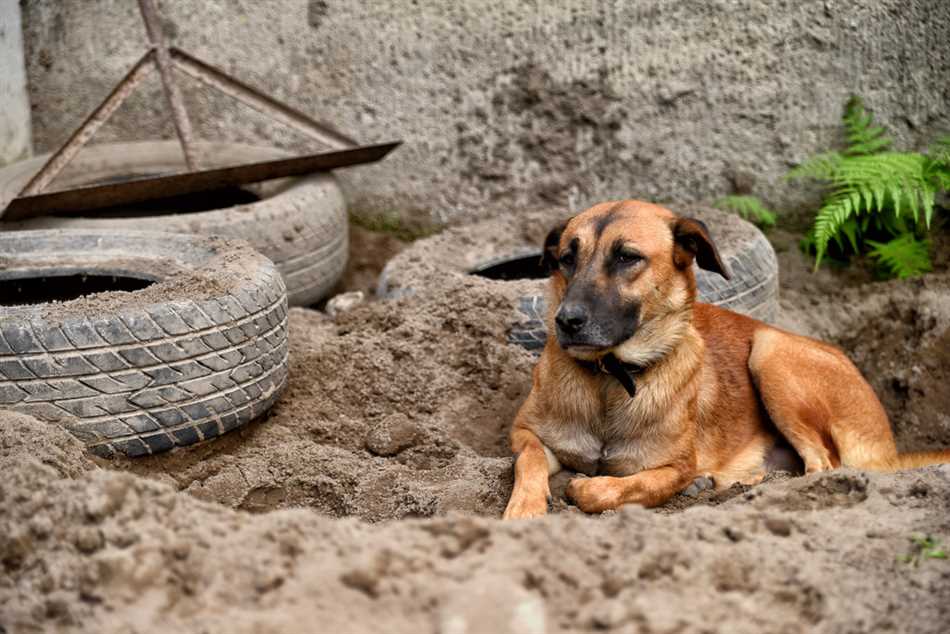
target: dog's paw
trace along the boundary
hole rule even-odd
[[[689,497],[696,497],[704,491],[716,488],[713,478],[705,476],[697,476],[687,488],[682,491],[683,494]]]
[[[516,492],[512,496],[503,515],[503,519],[507,520],[512,519],[527,519],[541,517],[547,514],[548,506],[548,498],[545,496],[531,496],[520,494]]]
[[[583,511],[589,513],[598,513],[617,508],[621,505],[621,489],[618,478],[606,476],[601,476],[592,478],[580,477],[571,480],[566,491],[567,496]]]

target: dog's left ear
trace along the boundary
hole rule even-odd
[[[676,220],[673,225],[674,248],[673,257],[675,265],[682,269],[691,265],[694,259],[700,268],[717,273],[728,280],[732,278],[724,265],[704,223],[697,219],[684,217]]]
[[[558,267],[559,254],[558,252],[561,236],[569,223],[570,219],[567,219],[550,231],[546,237],[544,242],[541,263],[542,269],[549,275],[559,268]]]

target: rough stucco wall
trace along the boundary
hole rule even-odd
[[[244,0],[164,1],[159,4],[174,43],[303,110],[332,121],[364,142],[403,138],[407,144],[381,164],[345,171],[352,207],[360,213],[395,211],[407,217],[444,220],[544,201],[579,209],[597,200],[630,196],[676,202],[713,197],[750,185],[772,203],[792,211],[802,198],[779,180],[789,166],[836,140],[841,107],[850,92],[858,92],[898,138],[898,148],[924,148],[937,132],[950,130],[950,2],[943,0],[814,1],[704,0],[486,2],[305,0],[270,2]],[[23,6],[36,147],[46,151],[62,141],[143,52],[144,33],[133,0],[28,0]],[[187,81],[186,96],[201,136],[273,143],[301,150],[313,144],[256,114]],[[173,135],[156,76],[101,131],[101,139]]]
[[[29,100],[27,93],[21,25],[20,7],[16,0],[0,0],[0,166],[22,159],[30,155],[31,145]]]

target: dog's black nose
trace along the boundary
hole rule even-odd
[[[587,308],[580,304],[565,304],[560,307],[555,319],[558,326],[565,334],[575,334],[580,331],[588,320],[589,316]]]

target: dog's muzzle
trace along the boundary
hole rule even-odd
[[[612,344],[611,339],[597,321],[593,319],[589,308],[583,304],[573,303],[564,303],[560,308],[555,317],[558,342],[566,350],[574,348],[608,349]]]

